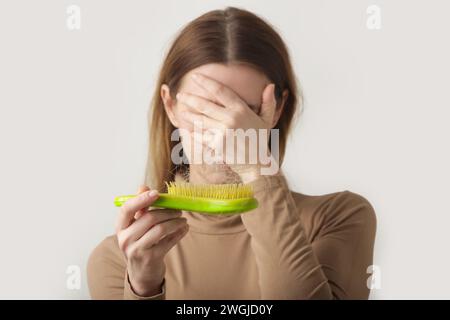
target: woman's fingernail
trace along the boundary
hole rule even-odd
[[[141,185],[140,187],[139,185],[138,192],[139,194],[144,192],[147,191],[147,187],[145,185]]]
[[[150,198],[154,198],[158,195],[158,191],[154,190],[150,190],[152,191],[149,191],[148,195]]]

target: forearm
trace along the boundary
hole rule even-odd
[[[243,182],[253,185],[255,196],[259,203],[259,207],[253,211],[242,215],[242,220],[252,238],[251,242],[259,273],[259,282],[262,299],[332,299],[331,289],[318,261],[307,239],[301,223],[299,212],[291,195],[285,179],[281,174],[272,176],[262,176],[248,173]]]

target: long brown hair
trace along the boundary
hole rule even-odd
[[[149,149],[145,179],[146,184],[161,191],[164,187],[164,181],[173,181],[175,173],[179,170],[184,171],[187,165],[176,166],[171,160],[171,150],[179,142],[170,140],[172,132],[176,129],[169,120],[164,108],[163,102],[160,94],[160,89],[163,84],[167,84],[172,98],[178,90],[182,77],[191,70],[203,65],[211,63],[245,63],[263,72],[275,86],[276,100],[280,103],[283,91],[287,89],[288,93],[281,116],[274,128],[279,129],[279,165],[281,166],[285,153],[287,138],[302,98],[292,67],[288,51],[282,39],[272,26],[251,12],[233,7],[228,7],[223,10],[215,10],[205,13],[189,23],[178,33],[163,62],[149,111]]]

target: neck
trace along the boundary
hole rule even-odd
[[[216,184],[232,183],[236,183],[240,182],[241,178],[226,165],[190,165],[189,170],[189,182],[193,183]]]

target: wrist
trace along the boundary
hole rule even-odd
[[[146,267],[145,269],[139,268],[132,268],[133,264],[131,262],[128,266],[127,271],[128,280],[131,288],[134,293],[140,296],[152,296],[160,293],[162,289],[162,285],[164,281],[165,271],[165,264],[158,264],[151,267]]]
[[[130,286],[131,290],[137,295],[143,297],[148,297],[156,295],[161,293],[162,291],[162,286],[164,282],[164,278],[161,279],[156,281],[135,281],[128,275],[128,279]]]

